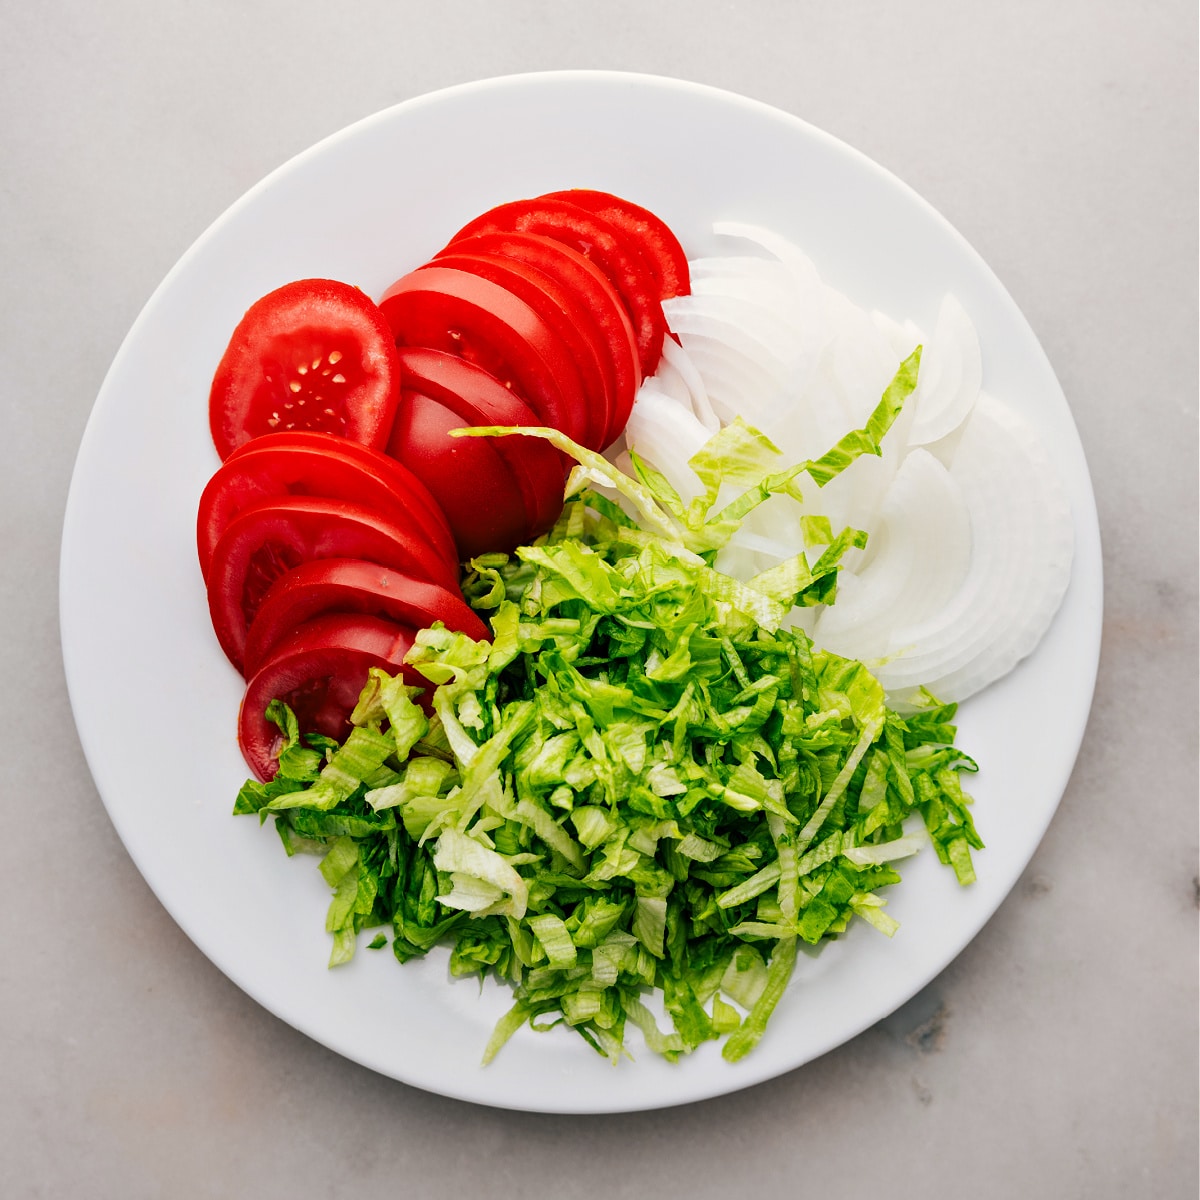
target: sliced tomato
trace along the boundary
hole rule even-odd
[[[605,449],[604,437],[610,421],[610,410],[616,398],[610,396],[605,373],[606,354],[598,338],[586,322],[580,298],[570,293],[554,279],[534,267],[502,256],[448,252],[434,260],[433,266],[463,270],[502,286],[529,304],[560,338],[577,367],[585,411],[581,444],[595,450]]]
[[[206,579],[216,542],[236,515],[254,502],[291,495],[307,495],[342,500],[375,509],[402,524],[415,521],[427,542],[452,564],[457,561],[453,538],[441,510],[427,488],[406,468],[389,455],[326,433],[297,432],[263,435],[235,451],[216,472],[202,494],[197,518],[197,544],[202,571]]]
[[[306,622],[330,612],[357,613],[387,618],[402,625],[423,629],[439,621],[448,629],[463,633],[475,640],[490,640],[490,631],[458,592],[375,563],[352,559],[326,559],[304,563],[278,578],[268,589],[249,628],[245,647],[244,660],[247,677],[255,674],[273,654],[274,648]]]
[[[450,243],[481,233],[512,231],[542,234],[569,246],[593,261],[609,279],[620,295],[632,322],[638,343],[640,365],[643,375],[652,375],[659,361],[666,325],[654,277],[638,247],[609,222],[569,202],[553,199],[532,199],[512,202],[495,207],[470,222],[455,234]]]
[[[253,438],[275,431],[318,430],[382,449],[398,401],[399,377],[393,342],[387,322],[371,299],[358,289],[334,280],[304,279],[276,289],[253,304],[236,327],[215,374],[210,393],[210,427],[215,446],[222,459]]]
[[[543,423],[559,429],[577,441],[584,432],[585,411],[578,373],[561,340],[531,306],[499,285],[470,273],[434,265],[413,271],[391,286],[379,302],[399,346],[416,346],[444,350],[479,365],[512,388],[534,409]]]
[[[281,643],[249,680],[239,714],[239,744],[248,766],[258,778],[267,782],[276,774],[281,738],[277,727],[265,717],[267,707],[274,698],[289,704],[303,733],[316,732],[343,742],[350,734],[349,720],[372,667],[403,674],[411,685],[428,688],[428,681],[402,661],[415,641],[415,628],[377,617],[355,614],[329,614],[304,623]]]
[[[356,558],[383,564],[452,589],[458,587],[457,570],[423,540],[415,525],[403,526],[371,509],[344,501],[291,496],[252,503],[229,524],[214,550],[207,587],[210,613],[219,643],[234,665],[242,669],[247,631],[269,587],[281,575],[304,562],[325,558]]]
[[[637,244],[659,283],[660,300],[687,294],[691,291],[687,255],[670,227],[650,210],[607,192],[589,189],[571,189],[547,193],[544,198],[559,199],[579,206],[609,222]]]
[[[463,425],[539,425],[539,420],[533,410],[482,368],[444,352],[422,348],[402,348],[399,354],[408,389],[430,397],[455,414]],[[568,465],[564,456],[541,438],[514,436],[489,440],[489,445],[511,470],[520,488],[529,523],[521,540],[528,541],[551,528],[562,510]],[[404,459],[403,431],[394,428],[389,450]],[[473,481],[466,479],[459,481],[477,495],[479,491]]]
[[[636,336],[621,298],[605,275],[591,261],[569,246],[542,235],[517,232],[498,232],[475,235],[455,242],[441,253],[498,254],[532,266],[555,278],[580,300],[581,319],[594,328],[601,344],[608,350],[603,362],[609,394],[614,399],[603,446],[610,445],[622,433],[641,383],[641,373]]]
[[[425,483],[442,507],[463,560],[488,552],[511,550],[525,540],[530,521],[518,479],[488,438],[451,437],[451,431],[464,427],[464,419],[442,403],[422,393],[404,389],[388,449]]]

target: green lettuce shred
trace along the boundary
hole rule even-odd
[[[731,1063],[756,1047],[793,974],[798,948],[837,939],[856,916],[890,936],[897,930],[879,891],[899,881],[896,863],[928,842],[963,885],[975,879],[971,851],[982,847],[959,776],[976,764],[954,747],[954,707],[933,701],[903,717],[888,709],[882,688],[865,666],[818,650],[786,617],[794,606],[832,599],[840,558],[864,536],[806,516],[807,543],[825,547],[814,563],[802,556],[743,584],[718,574],[710,560],[747,512],[771,494],[797,493],[802,472],[821,485],[861,453],[873,453],[915,382],[917,355],[904,364],[868,423],[815,462],[779,472],[768,440],[736,421],[695,456],[704,495],[687,507],[644,463],[634,479],[552,431],[538,431],[579,462],[557,525],[535,544],[475,560],[464,580],[463,593],[490,622],[494,641],[480,644],[437,625],[419,634],[408,661],[430,683],[425,696],[384,672],[371,672],[344,744],[301,735],[293,713],[276,700],[267,711],[284,735],[278,773],[270,783],[247,782],[233,810],[274,820],[287,852],[316,852],[330,890],[331,966],[351,959],[360,932],[379,929],[370,947],[390,943],[400,963],[448,945],[453,976],[492,976],[512,987],[515,1001],[483,1050],[486,1063],[521,1029],[569,1028],[614,1064],[627,1056],[626,1027],[634,1027],[649,1050],[674,1060],[717,1038]],[[711,517],[718,494],[732,483],[747,489]],[[634,511],[634,518],[592,485],[609,487]]]

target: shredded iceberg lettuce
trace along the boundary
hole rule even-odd
[[[488,1062],[518,1029],[566,1025],[613,1062],[628,1054],[626,1032],[633,1025],[648,1048],[672,1060],[720,1037],[725,1058],[734,1062],[755,1047],[789,984],[800,941],[814,945],[836,938],[856,915],[889,935],[896,931],[879,890],[899,880],[894,864],[929,840],[963,884],[974,879],[970,850],[981,847],[958,776],[976,765],[954,747],[953,707],[930,703],[905,717],[888,710],[881,686],[862,664],[816,651],[803,631],[784,622],[792,606],[834,597],[839,558],[859,535],[824,530],[822,553],[741,585],[715,571],[710,559],[744,515],[766,496],[796,489],[804,471],[819,484],[858,454],[871,453],[916,379],[914,362],[905,365],[869,423],[816,462],[778,472],[773,447],[748,427],[728,426],[695,456],[703,494],[686,507],[666,482],[642,466],[635,480],[548,430],[543,433],[580,462],[557,526],[534,545],[474,560],[463,591],[492,624],[491,645],[436,627],[420,632],[408,661],[430,682],[427,707],[400,679],[372,671],[344,746],[300,736],[293,715],[278,702],[268,711],[285,735],[278,776],[270,783],[246,783],[234,810],[273,818],[288,852],[316,851],[333,894],[328,917],[333,966],[350,958],[361,929],[384,928],[401,963],[446,943],[455,976],[493,975],[512,986],[515,1001],[483,1052]],[[644,1000],[656,991],[670,1028],[664,1032]],[[635,518],[591,486],[611,487],[634,510]],[[709,516],[731,482],[747,489]]]

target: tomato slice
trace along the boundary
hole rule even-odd
[[[325,558],[358,558],[388,566],[450,588],[458,587],[457,570],[422,540],[415,525],[403,526],[371,509],[340,500],[291,496],[252,503],[231,522],[214,548],[207,588],[210,613],[218,640],[235,667],[242,668],[247,631],[269,587],[281,575],[304,562]]]
[[[658,283],[660,300],[690,293],[690,276],[686,254],[671,228],[651,211],[610,193],[589,189],[570,189],[548,193],[543,198],[556,199],[575,204],[611,223],[640,248]]]
[[[404,389],[388,449],[428,486],[443,510],[463,560],[488,552],[510,550],[525,541],[530,519],[517,477],[487,438],[452,437],[450,432],[468,423],[453,410],[423,393]]]
[[[603,360],[607,388],[613,404],[603,444],[606,448],[622,434],[641,382],[641,375],[636,336],[621,298],[605,275],[588,259],[568,246],[542,235],[517,232],[497,232],[475,235],[452,243],[442,254],[465,253],[499,255],[530,265],[555,278],[580,300],[581,319],[595,329],[599,342],[608,351]]]
[[[453,538],[437,502],[417,478],[391,456],[329,434],[314,432],[267,434],[236,450],[216,472],[201,495],[197,522],[197,545],[203,575],[207,578],[213,551],[221,534],[237,514],[256,501],[290,495],[308,495],[348,501],[377,510],[402,524],[415,520],[425,540],[451,564],[458,562]]]
[[[584,406],[579,375],[562,342],[532,307],[500,285],[463,271],[432,265],[413,271],[392,285],[379,302],[399,346],[416,346],[444,350],[476,363],[512,388],[534,409],[543,423],[559,429],[577,441],[584,433]]]
[[[444,352],[422,348],[401,348],[400,358],[408,390],[416,391],[435,400],[457,416],[461,425],[535,425],[540,422],[533,410],[482,368]],[[489,440],[488,444],[511,470],[520,488],[529,524],[521,540],[528,541],[551,528],[563,509],[565,481],[569,466],[564,457],[547,442],[539,438],[514,436]],[[402,459],[404,431],[394,428],[389,449]]]
[[[210,428],[216,448],[222,460],[251,439],[270,432],[299,429],[323,431],[381,449],[386,440],[399,394],[399,376],[390,328],[377,307],[361,290],[335,280],[303,279],[276,289],[253,304],[237,325],[214,376],[210,394]]]
[[[555,199],[536,199],[511,202],[495,207],[467,224],[455,234],[450,243],[479,233],[514,231],[542,234],[569,246],[593,261],[609,279],[620,295],[632,321],[638,344],[640,365],[643,375],[652,375],[659,361],[666,325],[654,277],[638,247],[609,222],[571,203]]]
[[[303,563],[277,579],[267,591],[250,626],[245,647],[244,659],[247,677],[254,675],[272,655],[276,646],[305,623],[328,612],[355,613],[383,617],[403,625],[424,629],[439,621],[448,629],[464,633],[475,640],[491,640],[488,628],[457,592],[379,564],[353,559],[325,559]]]
[[[429,688],[429,682],[402,661],[416,639],[414,628],[378,617],[341,613],[322,616],[302,625],[276,647],[274,654],[250,678],[242,701],[238,729],[239,744],[248,766],[260,780],[269,781],[277,772],[281,735],[265,714],[270,701],[276,698],[290,705],[303,733],[317,732],[343,742],[350,732],[349,718],[372,667],[403,674],[409,684]]]
[[[559,337],[577,366],[584,406],[582,445],[595,450],[603,450],[613,402],[606,385],[604,352],[585,320],[580,299],[572,295],[551,277],[532,266],[499,256],[446,252],[429,265],[466,271],[498,284],[522,299],[541,316]],[[411,386],[406,378],[404,386]]]

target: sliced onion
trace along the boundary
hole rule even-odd
[[[823,611],[814,630],[819,645],[849,658],[876,658],[888,653],[893,630],[922,623],[938,612],[960,588],[971,562],[971,531],[968,510],[959,487],[948,472],[934,457],[919,449],[906,456],[882,503],[877,527],[871,534],[872,556],[858,571],[841,574],[837,602]]]
[[[713,410],[723,423],[729,423],[740,415],[751,424],[761,428],[758,418],[761,411],[774,403],[778,397],[789,393],[786,378],[766,367],[759,361],[715,336],[680,330],[679,335],[684,348],[704,379],[707,395]]]
[[[691,391],[681,373],[663,356],[660,360],[654,374],[643,382],[643,386],[651,385],[657,390],[667,395],[692,411],[692,400]],[[675,344],[671,338],[665,338],[664,343],[670,341]]]
[[[829,319],[828,290],[815,273],[800,279],[780,261],[753,258],[698,260],[692,276],[692,294],[698,297],[720,296],[750,304],[774,314],[791,328],[799,346],[805,349],[822,346],[829,337]],[[737,264],[737,269],[703,269],[704,262]]]
[[[773,497],[752,513],[718,558],[720,568],[742,579],[804,550],[800,513],[827,515],[835,530],[847,525],[868,530],[868,548],[846,555],[835,606],[793,611],[787,622],[807,629],[820,646],[870,662],[895,704],[916,701],[921,685],[946,702],[962,700],[1006,673],[1036,646],[1061,603],[1070,574],[1073,532],[1069,503],[1031,426],[1010,408],[981,392],[982,360],[975,326],[954,296],[945,296],[929,338],[914,323],[863,310],[822,282],[812,261],[793,243],[760,227],[725,221],[714,226],[717,235],[746,240],[768,257],[741,254],[693,260],[691,294],[663,305],[682,346],[668,340],[659,376],[644,385],[630,423],[629,441],[688,499],[700,490],[687,461],[719,423],[741,417],[771,438],[789,463],[818,456],[868,416],[902,360],[920,343],[924,347],[917,389],[883,442],[882,456],[863,456],[821,490],[805,480],[801,510],[786,497]]]
[[[870,315],[879,330],[887,339],[897,357],[901,361],[909,356],[917,345],[924,343],[925,337],[920,328],[910,319],[906,319],[902,322],[897,321],[887,314],[874,309]]]
[[[934,619],[907,629],[897,629],[892,637],[895,656],[875,673],[897,700],[910,699],[922,685],[943,701],[962,701],[1008,672],[1037,645],[1059,607],[1069,579],[1073,549],[1073,525],[1068,501],[1047,454],[1031,427],[1011,408],[982,392],[968,423],[951,467],[971,512],[973,549],[970,572],[956,595]]]
[[[702,323],[716,331],[729,329],[751,341],[754,347],[761,347],[764,356],[774,358],[784,370],[790,370],[802,353],[796,327],[775,311],[763,305],[740,298],[717,294],[693,294],[670,299],[663,307],[673,330],[681,332],[681,322]]]
[[[818,271],[810,258],[795,244],[770,230],[747,223],[725,221],[714,223],[713,230],[716,235],[746,240],[760,247],[786,266],[798,285],[806,290],[822,287]]]
[[[948,294],[942,302],[933,332],[922,354],[917,386],[912,399],[917,413],[909,435],[910,445],[926,445],[941,440],[958,428],[968,416],[978,397],[982,379],[981,351],[977,332],[969,317],[955,298]]]
[[[845,416],[845,432],[864,424],[898,369],[901,361],[886,337],[864,311],[846,302],[835,304],[836,327],[822,357],[821,368],[838,394]]]
[[[697,477],[688,465],[688,461],[711,435],[689,408],[647,382],[640,388],[625,429],[625,444],[662,473],[686,502],[704,490]]]
[[[663,345],[661,365],[666,365],[676,373],[686,389],[693,413],[710,434],[720,430],[720,420],[713,411],[702,376],[680,344],[671,337],[665,337]]]

